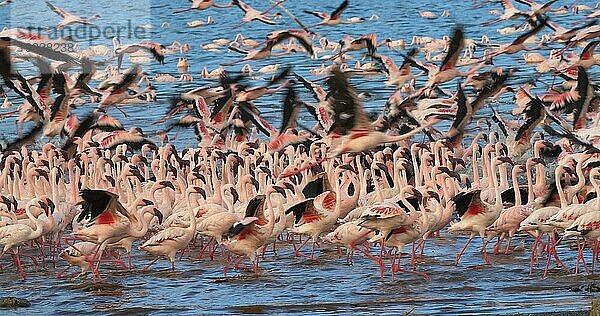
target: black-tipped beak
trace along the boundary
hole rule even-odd
[[[348,164],[342,164],[344,165],[340,165],[339,168],[345,170],[350,171],[356,173],[356,172],[352,166]]]
[[[136,169],[133,173],[139,181],[143,183],[144,182],[147,180],[145,178],[138,169]]]
[[[49,208],[49,210],[50,214],[54,214],[55,208],[56,210],[56,206],[55,204],[51,199],[47,198],[46,199],[46,203],[48,204]]]
[[[460,165],[461,165],[466,168],[466,162],[461,158],[456,158],[452,161],[454,162],[455,166]]]
[[[111,183],[112,187],[115,187],[116,185],[116,181],[113,177],[109,175],[105,175],[105,179],[109,182]]]
[[[164,217],[163,213],[159,210],[156,208],[154,208],[153,211],[154,211],[154,215],[158,218],[159,224],[162,224]]]
[[[430,149],[428,145],[423,143],[417,143],[417,147],[421,148],[425,150],[430,151]]]
[[[448,175],[454,178],[460,182],[461,181],[460,174],[457,172],[449,170]]]
[[[452,171],[448,168],[443,166],[440,166],[436,169],[438,169],[440,173],[444,173],[448,174]]]
[[[503,162],[508,163],[512,165],[514,165],[514,163],[510,158],[505,156],[500,156],[502,157],[498,157],[498,161],[499,160]]]
[[[234,155],[234,157],[239,165],[243,167],[245,166],[244,159],[237,155]]]
[[[256,190],[259,191],[260,187],[260,185],[258,181],[253,177],[249,178],[251,179],[251,183],[254,185]]]
[[[600,149],[599,149],[595,147],[591,147],[589,148],[584,152],[587,154],[596,154],[600,153]]]
[[[546,166],[545,161],[541,158],[533,158],[532,161],[536,163],[541,164],[544,166]]]
[[[413,186],[412,191],[412,193],[419,199],[417,200],[422,200],[423,196],[421,192],[415,188]]]
[[[203,188],[200,187],[196,187],[194,188],[196,192],[197,193],[203,196],[203,197],[205,201],[207,197],[206,192]]]
[[[429,191],[426,192],[428,196],[434,198],[438,201],[440,201],[440,197],[438,193],[434,191],[429,190]]]
[[[44,177],[48,182],[49,180],[49,175],[47,171],[43,169],[39,168],[35,171],[37,172],[39,176]]]
[[[160,183],[164,188],[168,187],[175,191],[176,190],[172,182],[168,181],[161,181]]]
[[[41,200],[39,201],[38,202],[39,206],[40,206],[46,215],[49,215],[49,209],[48,204]]]
[[[250,142],[246,143],[248,147],[249,147],[256,150],[259,149],[259,144],[256,142]]]
[[[277,192],[281,194],[284,198],[287,198],[287,195],[285,189],[282,188],[278,186],[273,186],[273,189]]]
[[[295,192],[295,190],[294,185],[288,182],[283,182],[283,186],[290,190],[290,191]]]
[[[232,187],[230,190],[233,197],[233,200],[234,204],[238,202],[240,197],[239,194],[236,189]]]

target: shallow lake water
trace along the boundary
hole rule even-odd
[[[450,315],[538,313],[588,310],[591,303],[596,276],[574,275],[576,248],[564,241],[558,248],[558,252],[568,269],[555,267],[552,261],[549,276],[541,278],[545,260],[541,260],[533,276],[529,276],[529,261],[533,238],[519,235],[512,243],[517,248],[509,255],[490,255],[492,265],[486,266],[479,251],[482,242],[473,240],[458,266],[454,265],[455,255],[466,241],[466,237],[451,236],[444,230],[440,237],[428,240],[423,258],[417,259],[417,270],[429,274],[430,281],[409,273],[398,273],[393,283],[388,276],[381,282],[376,264],[357,252],[353,265],[349,266],[333,247],[323,244],[317,252],[317,260],[294,257],[291,245],[279,245],[277,256],[268,250],[258,275],[244,271],[230,271],[225,278],[222,268],[225,262],[220,255],[213,261],[206,258],[198,259],[199,248],[195,248],[176,263],[176,271],[171,273],[169,263],[161,260],[146,272],[137,271],[153,259],[134,249],[133,255],[134,271],[105,263],[101,270],[102,282],[96,282],[87,277],[75,279],[57,279],[57,273],[66,267],[64,261],[36,267],[24,258],[28,280],[22,282],[7,258],[3,258],[4,269],[0,274],[0,296],[28,297],[33,307],[16,310],[0,310],[0,314],[154,314],[258,314],[267,313],[306,314],[375,313],[399,315],[410,313],[417,315],[445,314]],[[191,83],[156,83],[160,99],[154,104],[123,107],[131,117],[125,119],[116,111],[110,112],[128,127],[141,126],[149,134],[165,126],[148,124],[163,115],[170,96],[212,81],[200,78],[201,68],[215,69],[220,63],[234,61],[240,56],[233,52],[206,52],[200,46],[219,38],[233,39],[239,31],[249,38],[260,40],[271,30],[298,27],[285,13],[279,25],[271,27],[254,21],[232,31],[242,14],[238,8],[214,9],[172,15],[172,11],[188,7],[189,1],[131,1],[120,3],[104,0],[77,3],[61,0],[52,3],[83,16],[99,13],[102,17],[97,22],[103,29],[130,19],[136,25],[146,24],[145,39],[169,45],[174,41],[191,44],[190,53],[168,55],[164,66],[152,62],[143,68],[151,76],[161,72],[179,76],[175,66],[178,57],[188,57],[191,66],[190,73],[197,79]],[[335,42],[344,37],[376,32],[380,41],[388,37],[410,41],[413,35],[440,37],[450,34],[455,22],[464,25],[466,36],[478,40],[485,34],[495,43],[512,41],[518,35],[500,35],[495,29],[520,23],[513,21],[483,28],[480,23],[495,18],[487,11],[502,8],[499,3],[490,3],[474,10],[472,1],[398,0],[373,1],[351,0],[345,17],[359,16],[368,19],[363,23],[315,30]],[[27,0],[0,7],[0,27],[52,26],[60,19],[40,1]],[[379,112],[394,89],[383,85],[383,77],[353,77],[352,84],[359,90],[372,93],[365,106],[370,111]],[[314,80],[308,70],[320,67],[321,61],[299,54],[272,58],[251,63],[254,69],[270,64],[293,65],[296,72]],[[303,9],[332,11],[338,2],[289,0],[283,4],[308,25],[316,23],[316,18],[302,13]],[[496,58],[494,65],[519,68],[514,82],[526,81],[535,71],[519,55]],[[280,120],[282,94],[277,94],[257,101],[265,118],[277,126]],[[4,138],[15,137],[13,119],[0,120],[0,135]],[[562,25],[580,19],[589,11],[576,15],[551,15],[552,20]],[[194,146],[192,131],[180,131],[177,147]],[[206,19],[210,14],[217,23],[199,28],[187,28],[186,22]],[[439,16],[443,10],[449,10],[451,16],[425,20],[418,15],[419,10],[433,11]],[[513,106],[508,97],[495,104],[501,113],[509,113]],[[380,52],[392,56],[399,64],[402,59],[399,53],[381,46]],[[94,40],[92,44],[112,46],[109,36]],[[248,1],[253,7],[267,8],[269,1]],[[404,268],[410,268],[410,256],[405,254],[402,263]],[[560,0],[553,6],[570,5],[571,1]],[[78,43],[84,47],[90,42],[78,37]],[[487,107],[479,115],[489,115],[491,110]],[[594,68],[590,73],[591,79],[598,78]],[[240,65],[226,68],[239,72]],[[141,39],[126,39],[122,42],[131,43]],[[454,89],[455,81],[443,87]],[[580,4],[595,5],[590,1],[579,1]],[[543,48],[540,53],[547,56],[549,49]],[[368,20],[373,15],[379,16],[378,20]],[[541,78],[550,82],[550,75]],[[422,52],[417,58],[425,59]],[[309,101],[308,93],[302,96]]]

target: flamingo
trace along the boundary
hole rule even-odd
[[[479,234],[482,240],[482,252],[486,263],[491,264],[485,249],[486,244],[485,239],[485,229],[498,218],[502,209],[502,202],[500,190],[498,189],[497,166],[507,162],[512,162],[508,157],[493,157],[490,163],[492,174],[491,174],[495,200],[494,204],[486,202],[481,199],[481,190],[478,189],[460,193],[451,199],[460,217],[460,221],[450,225],[448,232],[470,232],[470,236],[466,244],[458,254],[455,263],[457,266],[466,248],[476,234]]]
[[[26,203],[25,210],[26,214],[29,220],[34,224],[34,228],[32,228],[28,225],[24,224],[13,224],[2,227],[0,227],[0,245],[3,247],[0,256],[1,259],[8,250],[12,250],[18,270],[24,281],[27,277],[22,266],[20,256],[19,247],[25,243],[37,239],[42,235],[44,222],[32,215],[32,207],[41,207],[46,212],[48,212],[50,206],[45,202],[43,198],[33,198]],[[16,250],[12,249],[16,247]]]
[[[280,0],[273,5],[269,8],[261,12],[251,7],[244,2],[240,0],[232,0],[232,4],[238,6],[245,14],[243,18],[242,17],[242,22],[233,27],[234,29],[242,25],[251,21],[256,20],[266,24],[274,25],[277,23],[273,19],[266,15],[269,12],[278,6],[287,0]]]
[[[298,40],[302,46],[310,56],[315,55],[312,47],[312,43],[308,37],[304,34],[300,34],[296,32],[288,31],[280,31],[274,36],[270,38],[265,42],[265,46],[260,49],[254,49],[246,51],[236,48],[233,46],[229,46],[229,49],[246,55],[245,57],[236,61],[229,63],[222,63],[221,66],[228,66],[232,65],[249,60],[257,60],[264,59],[268,57],[273,55],[272,50],[274,46],[283,41],[290,38],[294,38]]]
[[[179,227],[170,227],[160,231],[154,235],[141,245],[138,249],[149,253],[158,257],[142,270],[145,271],[158,260],[162,256],[167,257],[171,263],[171,271],[175,270],[174,261],[175,263],[175,256],[178,251],[185,249],[196,234],[196,230],[197,224],[195,219],[196,213],[195,215],[192,209],[188,204],[186,211],[189,218],[189,225],[183,228]],[[190,190],[188,194],[195,192],[202,192],[199,187],[193,187],[194,191]]]
[[[345,0],[330,14],[326,14],[328,13],[314,11],[304,10],[304,12],[315,16],[323,20],[319,23],[309,27],[310,28],[321,25],[328,26],[335,26],[339,24],[348,23],[347,21],[342,20],[341,15],[347,8],[349,4],[349,0]]]
[[[253,210],[247,211],[243,220],[233,225],[228,232],[228,239],[223,241],[223,245],[230,251],[235,254],[243,257],[247,256],[253,264],[254,272],[258,272],[258,259],[257,255],[260,249],[266,244],[273,232],[274,226],[276,221],[271,198],[272,193],[286,194],[283,188],[271,185],[266,190],[265,195],[259,195],[253,198],[249,203]],[[225,274],[228,268],[232,261],[224,269]]]
[[[329,233],[322,238],[325,241],[335,245],[345,247],[346,249],[346,264],[351,265],[353,261],[353,256],[355,249],[363,250],[357,247],[362,244],[374,237],[374,232],[371,230],[358,225],[360,221],[356,220],[350,222],[344,223],[340,225],[333,231]]]
[[[582,236],[585,238],[594,242],[592,253],[592,274],[594,270],[594,266],[598,249],[598,238],[600,238],[600,199],[597,197],[593,204],[590,204],[591,210],[577,217],[570,226],[565,229],[564,238],[571,236]],[[597,193],[600,189],[597,178],[600,173],[600,169],[595,168],[591,170],[589,177],[592,184]],[[579,247],[579,256],[583,257],[583,247]]]
[[[233,2],[223,6],[216,3],[212,0],[189,0],[191,3],[191,7],[186,9],[174,11],[175,12],[172,13],[177,14],[194,10],[205,10],[211,8],[209,7],[222,8],[227,8],[233,6]]]
[[[114,57],[118,57],[117,70],[120,71],[124,55],[127,54],[132,54],[141,51],[145,51],[151,53],[155,60],[161,64],[164,64],[166,46],[163,45],[163,44],[151,42],[142,42],[134,43],[126,45],[122,45],[119,38],[113,38],[114,52],[114,56],[108,60],[112,60]]]
[[[290,231],[299,234],[305,234],[312,238],[313,243],[310,258],[315,259],[314,254],[315,246],[318,241],[318,237],[333,226],[340,216],[341,212],[341,199],[339,179],[340,174],[345,170],[353,170],[349,165],[342,165],[335,168],[334,175],[335,180],[333,191],[326,191],[297,204],[286,210],[285,214],[293,214],[295,218],[295,223],[294,228]],[[295,249],[296,255],[300,255],[299,251],[309,239],[306,239],[303,245]]]
[[[57,7],[50,3],[51,2],[46,1],[46,5],[54,12],[58,15],[61,16],[63,20],[57,25],[53,28],[59,30],[63,28],[68,25],[79,23],[79,24],[90,25],[96,25],[92,21],[101,17],[97,14],[87,18],[83,18],[75,15],[63,9]]]

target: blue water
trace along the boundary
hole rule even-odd
[[[399,274],[395,282],[380,282],[377,268],[373,262],[357,254],[353,266],[346,266],[335,250],[327,247],[318,253],[319,261],[295,258],[287,245],[275,256],[269,253],[261,265],[261,274],[233,272],[224,279],[221,268],[225,262],[201,259],[177,261],[177,272],[168,272],[168,264],[160,261],[147,273],[124,270],[106,265],[103,271],[104,283],[95,283],[88,279],[60,280],[54,277],[66,264],[59,261],[56,268],[34,267],[26,261],[29,278],[24,284],[10,267],[0,273],[0,297],[9,295],[27,297],[32,301],[32,307],[13,312],[21,314],[70,314],[74,313],[119,314],[144,314],[307,313],[337,314],[343,313],[432,314],[505,314],[588,309],[594,294],[578,289],[595,280],[595,276],[574,276],[571,270],[553,269],[546,279],[541,278],[541,272],[529,278],[529,257],[532,238],[517,237],[512,245],[523,245],[527,251],[519,250],[510,255],[491,255],[493,266],[485,266],[477,248],[480,244],[474,241],[457,268],[453,264],[455,255],[467,239],[442,232],[442,238],[428,242],[424,259],[418,261],[418,269],[431,275],[429,282],[413,275]],[[187,8],[189,1],[137,1],[117,2],[102,0],[79,3],[61,0],[52,3],[81,16],[102,15],[97,23],[102,32],[119,27],[150,25],[139,38],[122,37],[123,44],[148,40],[170,45],[174,41],[191,44],[192,49],[188,54],[168,54],[165,65],[147,64],[143,69],[151,75],[164,72],[178,77],[177,57],[188,57],[195,82],[157,83],[159,99],[156,103],[124,107],[130,117],[125,119],[116,111],[110,112],[128,127],[140,126],[150,134],[165,126],[148,124],[164,113],[168,97],[213,81],[199,77],[203,66],[211,70],[223,63],[239,59],[240,55],[222,48],[220,52],[206,52],[200,46],[219,38],[233,39],[238,32],[261,42],[271,30],[298,27],[286,14],[276,27],[252,21],[236,30],[231,28],[243,15],[237,7],[171,15],[172,11]],[[499,3],[491,3],[474,10],[472,1],[364,1],[352,0],[345,17],[359,16],[368,19],[363,23],[315,30],[335,42],[344,37],[376,32],[380,41],[388,37],[410,41],[413,35],[439,38],[450,33],[456,22],[463,25],[467,36],[478,40],[486,34],[494,44],[512,41],[519,34],[501,35],[495,29],[517,24],[513,21],[483,28],[480,23],[494,18],[487,11],[502,8]],[[59,22],[59,18],[46,7],[43,1],[17,1],[11,5],[0,7],[0,27],[49,27]],[[368,91],[373,95],[364,105],[370,111],[379,111],[394,89],[385,87],[383,77],[357,77],[351,79],[358,91]],[[256,69],[271,64],[292,65],[297,73],[313,79],[309,71],[320,66],[322,62],[297,53],[250,63]],[[338,2],[289,0],[283,5],[308,25],[318,22],[316,18],[300,12],[305,9],[331,12]],[[278,126],[283,95],[277,94],[256,101],[266,119]],[[522,70],[513,79],[518,82],[533,75],[532,66],[525,65],[520,55],[496,57],[495,66],[516,67]],[[13,119],[0,120],[0,138],[11,138],[15,136]],[[571,269],[575,264],[574,252],[562,244],[558,253]],[[552,20],[562,25],[582,17],[590,11],[575,15],[551,15]],[[192,131],[180,131],[178,147],[195,145]],[[433,11],[438,14],[449,9],[451,16],[428,20],[419,16],[419,10]],[[186,22],[205,19],[210,14],[217,24],[188,29]],[[133,251],[134,264],[138,269],[151,260],[143,254]],[[512,109],[511,97],[507,96],[496,105],[504,114]],[[400,64],[403,58],[396,52],[381,46],[380,53],[391,55]],[[93,45],[103,44],[112,47],[110,36],[92,40]],[[267,1],[247,1],[255,8],[265,8],[270,5]],[[82,36],[75,39],[83,48],[90,43],[90,37]],[[25,73],[32,74],[33,68],[25,62],[17,66]],[[570,1],[559,1],[553,6],[570,5]],[[226,69],[239,72],[241,64]],[[545,75],[540,79],[550,83],[552,77]],[[598,77],[595,69],[589,72],[592,79]],[[312,101],[307,93],[302,93],[303,100]],[[479,114],[484,116],[491,111],[487,107]],[[379,20],[368,21],[372,15],[379,15]],[[443,86],[450,89],[456,86],[453,82]],[[580,4],[595,5],[590,1],[579,1]],[[541,49],[541,53],[546,57],[549,49]],[[77,111],[85,111],[95,105],[89,105]],[[12,101],[19,105],[19,100],[11,95]],[[402,263],[407,266],[410,260],[405,258]],[[544,268],[542,261],[536,271]],[[423,61],[424,52],[417,56]]]

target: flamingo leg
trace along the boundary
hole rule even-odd
[[[498,238],[496,244],[494,246],[494,251],[492,252],[496,255],[499,254],[499,248],[502,240],[500,235],[498,235],[497,238]]]
[[[426,239],[422,239],[424,240],[420,241],[421,252],[420,253],[419,258],[423,258],[424,254],[424,249],[426,241]],[[418,250],[418,247],[417,248]]]
[[[534,261],[534,259],[536,256],[537,247],[541,238],[543,233],[540,233],[535,239],[532,247],[530,263],[530,268],[529,275],[532,276],[533,267]]]
[[[556,264],[562,267],[565,267],[564,263],[561,260],[558,255],[556,250],[556,246],[560,240],[559,240],[555,243],[553,243],[552,249],[551,249],[556,262],[558,263]]]
[[[384,267],[383,260],[383,252],[385,252],[385,242],[382,238],[381,244],[380,253],[378,261],[379,266],[380,270],[381,280],[384,281],[385,265]]]
[[[299,246],[301,247],[296,248],[296,246],[293,242],[294,252],[297,257],[308,257],[308,256],[301,253],[300,252],[300,251],[306,244],[309,240],[309,238],[308,238]]]
[[[25,281],[27,277],[23,269],[20,258],[20,254],[19,247],[17,247],[15,252],[14,250],[13,250],[16,260],[16,265],[20,274],[23,279],[23,281]]]
[[[225,265],[223,269],[224,274],[225,278],[227,276],[227,272],[231,265],[235,262],[239,261],[242,257],[243,256],[238,256],[237,258],[233,259],[229,259],[227,265]]]
[[[391,279],[393,283],[395,281],[395,277],[396,267],[395,263],[398,256],[398,252],[396,248],[394,248],[393,251],[394,252],[392,256],[390,256],[391,258]]]
[[[509,254],[510,252],[510,246],[512,238],[510,235],[507,239],[507,241],[505,249],[504,254]]]
[[[591,270],[591,274],[594,274],[595,262],[597,250],[598,245],[598,241],[596,240],[595,239],[594,244],[592,250],[592,261]]]
[[[484,260],[487,263],[485,264],[491,265],[491,262],[487,254],[486,247],[488,242],[485,240],[485,236],[481,236],[483,245],[482,246],[482,252]]]
[[[159,257],[156,258],[152,261],[144,268],[140,271],[144,272],[148,270],[153,264],[159,260]]]
[[[469,245],[473,238],[473,236],[470,236],[467,242],[462,249],[458,254],[455,261],[455,266],[458,266],[459,261],[467,247]]]
[[[401,253],[396,264],[396,267],[395,272],[400,272],[414,274],[422,277],[425,279],[431,279],[426,273],[420,272],[413,269],[412,271],[409,271],[401,268]]]
[[[543,276],[543,278],[546,278],[548,271],[551,258],[551,251],[552,244],[551,237],[549,237],[549,240],[546,247],[547,251],[547,260],[544,271]]]

